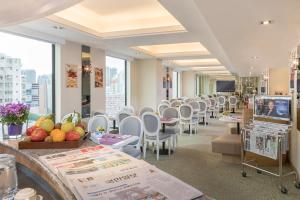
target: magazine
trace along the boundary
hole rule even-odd
[[[74,179],[72,182],[76,191],[77,199],[88,200],[123,200],[130,199],[146,200],[150,199],[161,200],[175,199],[186,200],[194,199],[203,195],[203,193],[188,185],[176,178],[152,166],[145,167],[113,175],[105,176],[92,176],[79,179]]]

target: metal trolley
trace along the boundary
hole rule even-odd
[[[245,168],[248,167],[256,169],[258,174],[264,173],[278,177],[280,179],[280,183],[279,187],[280,191],[284,194],[288,194],[288,190],[283,184],[283,178],[289,176],[295,176],[295,180],[294,185],[297,189],[300,189],[300,181],[299,181],[297,172],[293,170],[287,173],[283,173],[283,156],[282,148],[283,140],[284,140],[283,136],[276,136],[278,137],[278,141],[277,158],[279,160],[278,173],[269,171],[265,169],[260,168],[255,160],[256,159],[246,160],[245,154],[247,151],[244,145],[245,145],[245,136],[244,138],[247,129],[249,130],[249,128],[244,128],[241,131],[241,157],[242,171],[241,173],[243,177],[246,177],[247,175]],[[262,156],[259,154],[258,154],[258,155]],[[253,153],[255,152],[250,152]],[[252,164],[254,163],[255,165]]]

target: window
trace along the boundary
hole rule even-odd
[[[126,69],[127,61],[123,59],[107,56],[106,59],[106,113],[109,115],[115,115],[120,109],[126,105]]]
[[[172,97],[173,96],[172,98],[178,98],[178,72],[174,71],[173,70],[172,80],[173,78],[172,83],[173,81],[173,86],[172,95],[173,93]]]
[[[3,91],[4,95],[0,95],[0,104],[4,103],[17,102],[21,101],[31,106],[31,112],[43,115],[46,114],[52,114],[54,110],[54,94],[52,90],[54,88],[52,84],[54,83],[53,78],[53,51],[54,47],[53,44],[45,42],[22,37],[10,34],[0,32],[0,72],[1,76],[0,81],[0,91]]]

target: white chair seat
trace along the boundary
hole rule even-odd
[[[164,134],[168,134],[173,135],[179,133],[179,129],[174,127],[166,127],[164,133]]]
[[[164,140],[172,136],[169,134],[160,132],[158,135],[159,139],[160,140]],[[146,139],[149,140],[156,140],[156,136],[152,136],[146,135]]]
[[[141,156],[141,151],[138,149],[132,146],[127,146],[123,147],[122,151],[127,154],[135,158],[140,158]]]

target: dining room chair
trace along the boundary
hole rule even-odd
[[[144,158],[146,158],[146,154],[147,146],[148,143],[154,143],[156,147],[156,159],[159,160],[159,154],[160,146],[159,148],[160,143],[168,141],[168,154],[170,157],[170,147],[171,139],[172,135],[170,134],[164,133],[160,131],[161,127],[160,118],[156,114],[148,112],[147,112],[143,114],[142,118],[144,133],[143,155]]]
[[[137,136],[140,138],[135,142],[131,143],[128,145],[122,148],[122,151],[133,157],[138,158],[142,157],[141,156],[141,143],[143,135],[143,127],[142,122],[138,117],[134,116],[129,116],[121,121],[119,127],[119,134],[122,135],[128,135]]]
[[[229,109],[231,110],[232,109],[234,113],[237,107],[237,97],[235,96],[230,96],[228,102],[229,100]]]
[[[219,108],[218,106],[219,110],[219,114],[221,112],[224,112],[226,103],[226,98],[223,96],[219,96],[218,98]]]
[[[126,112],[132,114],[136,113],[135,112],[135,110],[133,106],[125,106],[121,108],[120,112]]]
[[[170,107],[176,108],[180,106],[181,105],[181,101],[177,100],[175,101],[174,101],[170,103]]]
[[[121,121],[126,118],[133,115],[132,113],[124,111],[121,111],[117,113],[116,116],[116,120],[118,125],[120,125]]]
[[[207,104],[205,100],[201,100],[197,103],[199,103],[199,110],[198,114],[200,119],[203,118],[204,126],[208,125],[207,124],[207,108],[208,110]]]
[[[170,105],[170,101],[168,100],[161,100],[161,104],[165,104]]]
[[[187,104],[184,104],[179,107],[180,121],[179,123],[180,127],[180,134],[181,134],[183,130],[185,125],[188,125],[190,130],[190,135],[192,135],[193,128],[194,126],[195,134],[197,131],[197,126],[198,122],[196,118],[195,120],[193,117],[193,110],[192,106],[191,106]]]
[[[211,111],[211,116],[209,117],[214,118],[216,118],[216,114],[214,117],[214,112],[215,114],[218,109],[217,108],[217,102],[215,98],[211,98],[209,99],[210,103],[210,106],[208,110],[210,113]]]
[[[165,127],[165,133],[171,134],[173,138],[173,143],[172,141],[173,149],[174,150],[178,143],[178,132],[179,134],[178,127],[178,120],[177,122],[170,124],[166,124]],[[166,118],[179,119],[179,113],[177,109],[175,108],[169,107],[171,108],[166,108],[163,113],[163,118]]]
[[[153,108],[149,107],[145,107],[141,108],[141,110],[139,112],[139,113],[140,119],[144,113],[147,112],[155,112]]]
[[[88,122],[88,129],[87,127],[88,132],[94,132],[100,127],[104,129],[105,131],[105,133],[109,133],[109,120],[107,116],[105,115],[97,115],[92,117],[91,117]]]
[[[158,112],[160,117],[162,117],[163,111],[167,108],[169,108],[169,105],[164,103],[161,104],[160,103],[157,109]]]

